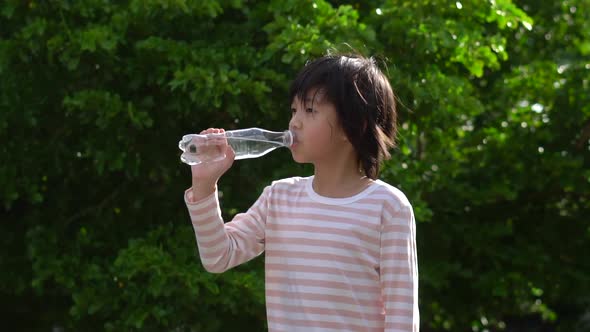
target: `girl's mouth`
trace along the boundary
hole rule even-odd
[[[290,146],[290,148],[292,148],[299,144],[298,135],[298,134],[292,131],[291,134],[292,132],[292,142]]]

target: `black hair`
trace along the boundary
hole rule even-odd
[[[395,96],[388,79],[379,68],[374,58],[367,58],[357,54],[347,55],[336,55],[330,54],[307,63],[297,75],[290,88],[290,98],[291,102],[296,97],[303,101],[311,89],[321,89],[328,101],[335,105],[340,124],[352,145],[356,151],[362,172],[371,179],[376,179],[379,174],[379,170],[382,160],[390,158],[389,150],[395,146],[395,139],[397,132],[397,118]]]

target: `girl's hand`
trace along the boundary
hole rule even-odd
[[[227,144],[227,140],[225,138],[221,138],[221,144],[205,147],[208,149],[218,149],[217,153],[226,155],[223,158],[191,166],[192,179],[193,201],[197,201],[213,193],[220,177],[232,166],[235,156],[233,149]],[[223,134],[224,130],[222,129],[210,128],[201,132],[202,135],[211,134]]]

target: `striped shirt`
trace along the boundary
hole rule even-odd
[[[237,214],[232,221],[224,224],[221,215],[217,192],[197,202],[192,202],[192,190],[185,191],[185,198],[195,233],[202,263],[208,272],[220,273],[249,260],[265,252],[265,286],[268,326],[269,331],[419,331],[418,290],[418,275],[415,236],[415,223],[412,206],[401,191],[378,179],[359,194],[346,198],[329,198],[318,195],[312,188],[313,177],[296,177],[273,182],[246,213]]]

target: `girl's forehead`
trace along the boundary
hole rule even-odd
[[[301,93],[296,93],[292,102],[293,103],[297,102],[299,103],[303,102],[305,104],[320,104],[327,100],[327,91],[323,88],[314,87],[307,90],[305,94]],[[304,99],[300,98],[304,96]]]

